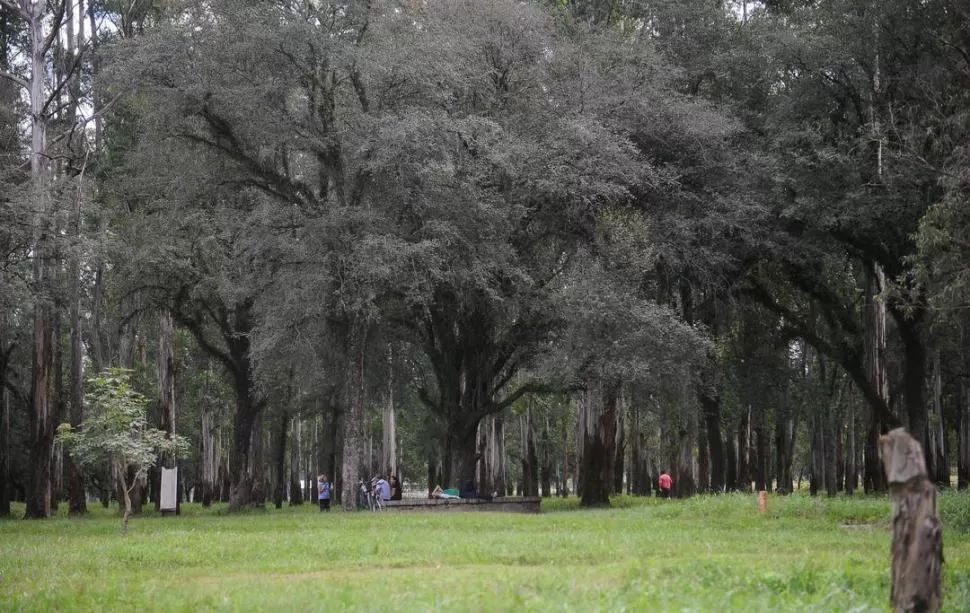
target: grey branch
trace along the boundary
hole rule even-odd
[[[23,88],[29,90],[29,85],[25,79],[17,75],[7,71],[0,70],[0,78],[5,78],[9,80]]]

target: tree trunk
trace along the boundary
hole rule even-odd
[[[864,316],[864,362],[873,393],[884,403],[888,405],[889,399],[888,378],[886,368],[887,316],[885,302],[877,297],[885,289],[885,275],[879,265],[874,265],[873,270],[866,269],[865,307]],[[886,426],[880,419],[874,407],[871,412],[869,427],[864,448],[863,479],[865,492],[885,491],[886,487],[883,472],[877,456],[877,437],[886,430]]]
[[[824,482],[827,495],[832,498],[837,495],[839,487],[838,470],[837,466],[839,454],[839,431],[837,422],[830,407],[824,428],[826,442],[823,456],[825,464]]]
[[[304,499],[303,490],[300,484],[301,462],[301,450],[303,443],[303,432],[302,423],[303,419],[298,415],[291,420],[292,433],[290,445],[289,506],[302,505]],[[308,468],[305,472],[305,478],[307,483],[316,482],[315,477]]]
[[[738,481],[738,455],[735,446],[735,437],[730,434],[727,438],[725,451],[726,459],[726,471],[725,482],[727,491],[737,491],[739,488]]]
[[[824,446],[825,442],[821,415],[815,414],[812,418],[811,468],[811,473],[809,487],[811,496],[817,496],[819,490],[824,488],[824,473],[825,469],[824,456]]]
[[[904,353],[903,394],[909,426],[908,431],[912,437],[921,443],[924,453],[928,452],[927,408],[925,400],[926,370],[926,349],[922,331],[922,323],[925,311],[917,307],[895,317]],[[929,455],[926,459],[932,475],[933,458]]]
[[[759,492],[762,491],[770,491],[770,483],[768,478],[769,450],[769,443],[764,413],[763,412],[757,417],[754,429],[755,443],[755,490]]]
[[[609,496],[612,488],[617,422],[617,390],[614,384],[598,382],[590,388],[580,393],[579,406],[580,406],[583,447],[579,479],[581,483],[581,506],[587,507],[610,506]]]
[[[699,429],[697,441],[697,447],[698,457],[697,461],[698,469],[698,481],[697,486],[700,493],[710,492],[710,456],[706,426],[702,420],[699,424]]]
[[[343,489],[342,504],[346,510],[356,510],[356,486],[363,477],[361,473],[364,464],[362,456],[364,441],[365,392],[364,363],[366,339],[366,331],[355,328],[351,334],[351,339],[348,344],[350,361],[347,378],[350,401],[344,418],[342,443],[343,447],[341,470]]]
[[[970,487],[970,387],[962,379],[958,385],[958,391],[956,400],[957,424],[957,457],[958,489],[963,490]]]
[[[217,451],[215,443],[215,433],[213,429],[213,414],[205,400],[202,407],[201,426],[201,461],[202,465],[201,500],[203,507],[210,508],[216,489],[218,472],[217,467]]]
[[[846,456],[846,465],[845,492],[849,495],[853,495],[858,487],[858,459],[856,417],[854,404],[850,401],[847,407],[848,416],[846,421],[848,429],[847,433]]]
[[[779,414],[776,414],[775,447],[776,467],[776,491],[780,494],[786,495],[792,493],[792,486],[793,482],[791,450],[793,446],[794,426],[788,414],[787,402],[784,410],[779,410]]]
[[[673,486],[673,495],[679,498],[686,498],[695,495],[697,490],[694,475],[694,464],[693,452],[695,436],[692,436],[691,428],[679,431],[679,442],[675,470],[676,474]]]
[[[121,526],[121,533],[123,536],[127,535],[129,520],[133,510],[132,500],[130,496],[130,489],[126,477],[126,467],[118,463],[115,467],[115,471],[118,476],[119,484],[119,488],[121,491],[121,499],[123,506],[123,512]],[[135,487],[133,483],[131,487]]]
[[[28,22],[30,45],[31,74],[29,85],[31,116],[31,168],[33,203],[36,211],[32,266],[35,286],[33,317],[33,348],[30,471],[31,476],[25,516],[29,518],[49,518],[51,506],[51,462],[54,438],[53,409],[50,393],[52,372],[53,344],[51,322],[51,266],[47,259],[51,256],[49,241],[51,206],[47,183],[48,169],[46,142],[47,120],[45,105],[45,83],[47,75],[47,53],[49,49],[45,42],[44,23],[47,3],[21,1],[21,8]]]
[[[281,509],[284,501],[287,497],[287,492],[288,482],[286,474],[286,463],[287,456],[286,451],[287,435],[290,421],[287,413],[284,409],[279,416],[277,433],[275,445],[274,466],[273,501],[275,508]]]
[[[10,454],[10,439],[9,435],[11,423],[10,416],[10,402],[9,391],[6,387],[2,369],[0,369],[0,517],[8,517],[11,512],[11,499],[10,466],[9,462]]]
[[[750,407],[746,410],[743,410],[741,419],[739,423],[737,437],[738,441],[737,456],[738,473],[737,486],[738,491],[746,493],[751,491],[751,477],[749,460],[750,444]]]
[[[933,459],[929,466],[931,480],[940,487],[950,487],[950,481],[949,464],[947,454],[946,420],[943,409],[942,368],[939,348],[934,353],[932,399],[932,413],[928,425],[929,456]]]
[[[170,439],[175,435],[176,407],[175,388],[174,329],[171,313],[164,312],[159,315],[159,347],[157,367],[157,378],[159,393],[158,405],[159,415],[159,429],[166,433],[166,437]],[[153,492],[156,510],[160,509],[161,468],[171,469],[176,467],[176,459],[173,454],[163,454],[159,459],[158,465],[153,471]],[[180,501],[177,495],[175,513],[179,515],[180,507]],[[183,480],[180,474],[179,480]]]
[[[625,449],[626,445],[625,438],[625,421],[623,417],[624,403],[621,396],[617,413],[617,422],[615,447],[614,470],[613,492],[617,494],[622,494],[623,490],[624,466]]]
[[[382,448],[382,470],[390,474],[397,475],[398,471],[396,427],[396,417],[394,393],[394,387],[395,383],[393,354],[392,347],[388,344],[387,355],[388,374],[386,392],[387,396],[382,418],[383,443]]]
[[[721,399],[719,394],[713,396],[702,394],[701,401],[707,438],[707,445],[710,461],[710,490],[716,493],[724,491],[725,487],[725,455],[721,432]]]
[[[942,602],[941,589],[943,573],[943,546],[942,527],[938,513],[936,489],[928,477],[923,452],[918,441],[901,428],[879,438],[879,451],[891,491],[893,503],[892,573],[891,602],[895,612],[919,611],[932,613],[939,610]]]

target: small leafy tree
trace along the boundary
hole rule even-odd
[[[130,380],[131,370],[113,368],[87,380],[89,389],[85,399],[90,414],[76,430],[68,423],[60,424],[57,433],[58,439],[66,445],[82,467],[108,463],[124,497],[124,508],[121,531],[125,535],[132,507],[130,493],[137,483],[143,479],[162,453],[184,456],[189,448],[186,438],[148,427],[146,409],[150,400],[132,388]],[[134,469],[134,477],[128,482],[129,469]]]

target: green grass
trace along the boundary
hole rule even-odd
[[[72,519],[60,516],[48,521],[0,520],[0,611],[262,611],[266,610],[457,611],[888,611],[889,522],[890,506],[887,498],[770,497],[768,514],[757,514],[755,496],[732,495],[669,501],[617,498],[613,510],[578,510],[576,500],[545,500],[541,515],[483,513],[360,514],[337,512],[322,514],[309,505],[233,516],[187,504],[181,517],[161,518],[151,513],[132,519],[128,537],[121,537],[116,512],[93,507],[90,518]],[[940,504],[945,524],[946,611],[970,611],[970,495],[945,493]]]

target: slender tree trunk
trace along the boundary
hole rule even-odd
[[[51,510],[51,466],[54,438],[53,407],[51,395],[53,344],[51,321],[51,286],[50,241],[51,205],[47,182],[49,171],[46,143],[47,119],[45,105],[45,82],[47,74],[47,53],[49,48],[46,42],[44,25],[47,3],[22,0],[20,6],[27,19],[30,43],[31,76],[29,83],[31,118],[31,172],[36,226],[33,250],[33,275],[36,289],[33,317],[33,350],[30,467],[30,489],[27,497],[26,518],[47,518]]]
[[[738,468],[738,454],[735,447],[735,437],[729,434],[727,438],[725,451],[726,459],[726,471],[725,482],[727,491],[736,491],[739,489]]]
[[[810,482],[809,487],[811,496],[816,496],[819,490],[824,488],[824,474],[825,470],[824,453],[825,438],[824,436],[823,419],[821,415],[815,414],[812,419],[811,470]]]
[[[303,435],[302,418],[298,415],[291,420],[292,433],[290,447],[289,502],[290,506],[301,505],[304,499],[304,493],[300,484],[301,462],[301,450],[303,443]],[[315,482],[314,476],[307,466],[305,473],[305,478],[308,483]]]
[[[707,446],[710,457],[710,490],[716,493],[721,492],[725,489],[725,456],[721,430],[721,400],[720,395],[701,395],[701,401],[707,438]]]
[[[10,439],[9,435],[11,423],[10,416],[10,396],[4,380],[2,370],[0,370],[0,517],[8,517],[11,512],[11,499],[10,492],[11,488],[9,459],[10,455]]]
[[[759,416],[755,420],[754,432],[755,440],[755,491],[770,491],[770,484],[768,478],[768,466],[769,462],[768,453],[769,445],[767,431],[767,427],[764,422],[765,416],[763,412],[759,412]]]
[[[387,354],[388,378],[386,392],[386,401],[383,413],[383,443],[382,470],[397,475],[398,471],[395,403],[394,392],[395,379],[394,374],[394,363],[392,346],[388,343]]]
[[[207,508],[211,506],[216,488],[217,477],[215,435],[213,428],[213,413],[204,400],[201,419],[201,456],[202,467],[201,500],[203,507]]]
[[[505,443],[505,414],[501,412],[492,416],[490,423],[491,436],[489,441],[490,453],[489,466],[491,470],[490,480],[494,491],[503,497],[507,492],[507,469]]]
[[[962,379],[958,384],[958,389],[956,401],[957,425],[957,459],[958,489],[964,490],[970,487],[970,387]]]
[[[839,454],[839,435],[837,422],[832,413],[830,408],[826,421],[825,429],[826,439],[826,444],[824,448],[825,478],[824,480],[826,492],[829,497],[833,497],[837,495],[839,481],[837,472],[838,470],[837,466]]]
[[[275,448],[273,500],[275,508],[281,509],[286,498],[288,482],[286,475],[286,452],[287,434],[290,420],[287,411],[283,410],[279,417]]]
[[[846,464],[845,493],[852,496],[858,488],[858,460],[856,416],[854,403],[850,401],[847,406],[847,418],[846,422],[848,429],[847,433],[846,456]]]
[[[933,459],[931,477],[935,484],[941,487],[950,487],[950,474],[947,450],[946,423],[946,417],[943,410],[942,368],[940,352],[938,348],[934,353],[932,387],[933,392],[932,403],[932,415],[928,425],[928,439],[930,446],[929,453]]]
[[[626,447],[625,433],[624,404],[622,393],[618,403],[616,437],[615,445],[614,474],[613,492],[619,494],[623,493],[624,462]]]
[[[581,490],[581,506],[586,507],[609,506],[613,477],[613,462],[615,458],[617,395],[616,385],[598,381],[589,389],[581,393],[579,403],[582,419],[581,423],[583,445],[580,474]]]
[[[356,485],[362,477],[361,471],[364,464],[362,456],[364,439],[365,391],[364,366],[366,335],[365,330],[355,329],[351,334],[350,350],[348,354],[351,362],[348,374],[348,388],[350,399],[348,410],[344,418],[342,443],[343,447],[341,473],[344,490],[342,503],[346,510],[356,510]]]
[[[787,401],[785,410],[780,410],[776,416],[775,445],[776,467],[776,491],[780,494],[791,494],[793,480],[791,472],[791,458],[789,454],[789,444],[791,424],[788,414]]]
[[[749,460],[750,454],[750,406],[747,410],[743,410],[741,419],[738,428],[738,447],[737,451],[738,457],[738,474],[737,487],[740,492],[750,492],[752,479],[751,477]]]

